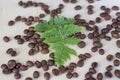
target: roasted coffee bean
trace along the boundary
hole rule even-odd
[[[16,64],[15,68],[18,69],[20,68],[21,64],[22,63],[16,63]]]
[[[27,45],[31,48],[35,48],[36,44],[34,43],[30,43]]]
[[[26,22],[25,20],[25,24],[29,26],[30,24],[31,26],[32,22],[31,20],[27,20]]]
[[[2,73],[5,74],[11,74],[12,72],[12,70],[7,68],[6,68],[2,70]]]
[[[10,38],[8,36],[4,36],[3,38],[4,42],[9,42],[10,40]]]
[[[19,44],[23,44],[24,42],[25,41],[21,38],[17,40],[18,45]]]
[[[34,79],[35,78],[39,78],[40,74],[38,71],[34,71],[33,74]]]
[[[98,73],[97,76],[97,80],[103,80],[103,74],[102,73]]]
[[[100,23],[101,22],[101,18],[99,17],[98,17],[95,19],[96,23]]]
[[[93,5],[88,5],[87,7],[88,11],[89,9],[93,9]]]
[[[117,40],[116,43],[117,47],[120,48],[120,40]]]
[[[84,65],[84,60],[79,60],[77,63],[78,68],[79,67],[83,67]]]
[[[74,67],[72,66],[67,66],[66,68],[66,72],[73,72],[74,71]]]
[[[81,8],[80,4],[79,6],[78,4],[77,7],[76,5],[74,9],[76,10],[80,10]]]
[[[107,36],[105,36],[105,40],[110,41],[111,41],[111,37]]]
[[[77,78],[79,76],[77,72],[73,72],[75,73],[72,73],[74,78]]]
[[[100,8],[101,10],[105,10],[107,8],[105,6],[101,6]]]
[[[71,0],[71,3],[77,3],[77,0]]]
[[[21,74],[19,73],[15,73],[14,76],[15,79],[20,79],[21,78]]]
[[[34,33],[33,37],[36,38],[40,38],[40,35],[36,33]]]
[[[39,61],[35,61],[35,63],[34,63],[37,68],[41,68],[42,66],[41,62]]]
[[[90,65],[94,68],[98,67],[98,63],[96,62],[94,62]]]
[[[28,31],[33,31],[34,33],[34,27],[32,26],[28,28],[30,30]]]
[[[109,29],[107,28],[103,28],[101,31],[101,33],[105,33],[105,34],[109,32]]]
[[[80,14],[76,14],[74,17],[75,21],[76,20],[80,19],[81,15]]]
[[[120,70],[116,69],[114,72],[115,76],[118,78],[120,78]]]
[[[34,22],[38,22],[39,21],[39,17],[34,17]]]
[[[30,56],[34,55],[35,53],[35,49],[30,49],[28,53]]]
[[[33,6],[33,2],[31,1],[27,1],[28,6]]]
[[[34,31],[29,31],[27,34],[27,36],[32,37],[34,35]]]
[[[92,20],[90,20],[89,23],[90,25],[94,25],[96,23]]]
[[[96,47],[92,47],[91,50],[93,52],[95,52],[99,49]]]
[[[23,22],[26,22],[27,20],[28,19],[24,17],[20,20]]]
[[[101,42],[100,41],[97,41],[93,42],[93,45],[98,48],[101,48],[103,46]]]
[[[41,52],[43,54],[45,54],[49,53],[49,50],[47,49],[42,49]]]
[[[64,8],[64,5],[63,4],[59,4],[59,8],[62,9]]]
[[[72,63],[69,64],[69,66],[71,66],[75,68],[77,67],[77,64],[72,62]]]
[[[110,54],[106,56],[106,58],[108,61],[112,61],[113,59],[113,55]]]
[[[19,69],[15,68],[13,69],[12,70],[13,73],[18,73],[19,71]]]
[[[67,78],[70,79],[74,76],[73,75],[71,72],[68,72],[66,75]]]
[[[93,28],[89,26],[88,27],[87,25],[86,30],[91,31],[93,30]]]
[[[27,29],[26,28],[23,32],[25,33],[23,34],[28,34],[29,30]],[[21,37],[20,36],[20,38],[21,38]]]
[[[46,60],[42,60],[41,62],[42,66],[43,66],[48,64]]]
[[[117,10],[115,11],[119,10],[119,7],[118,6],[114,6],[113,5],[112,10]]]
[[[52,69],[52,71],[53,75],[58,76],[60,73],[58,69]]]
[[[39,16],[40,18],[44,18],[45,16],[45,14],[40,14]]]
[[[118,12],[117,11],[116,16],[120,16],[120,12]]]
[[[91,54],[90,53],[86,53],[83,55],[87,58],[91,58]]]
[[[112,33],[111,33],[113,38],[119,39],[120,37],[119,33],[115,32],[114,32]]]
[[[93,38],[93,42],[100,41],[100,39],[98,38]]]
[[[95,74],[97,71],[93,68],[89,68],[89,72],[92,72],[90,73]]]
[[[25,80],[33,80],[31,77],[27,77]]]
[[[104,55],[105,53],[104,49],[99,49],[99,53],[100,55]]]
[[[21,16],[17,16],[15,19],[15,21],[21,21]]]
[[[87,0],[89,4],[90,3],[94,3],[94,0]]]
[[[5,64],[2,64],[1,67],[1,69],[5,69],[9,67]]]
[[[108,78],[111,78],[113,76],[111,72],[109,71],[107,72],[105,72],[105,76]]]
[[[91,9],[89,9],[87,13],[90,15],[93,14],[93,10]]]
[[[21,65],[20,68],[21,71],[25,71],[29,68],[25,65]]]
[[[70,1],[68,0],[63,0],[63,2],[68,3]]]
[[[119,58],[120,60],[120,52],[118,52],[115,54],[116,58]]]
[[[109,15],[107,15],[103,18],[106,20],[110,20],[111,18],[111,16]]]
[[[49,70],[49,66],[47,64],[43,64],[45,65],[42,65],[42,67],[44,71],[48,71]]]
[[[54,60],[50,60],[52,59],[48,60],[48,64],[49,66],[53,66],[54,64]]]
[[[17,40],[21,38],[21,35],[17,35],[13,38]]]
[[[26,64],[27,67],[33,67],[34,65],[35,64],[31,61],[27,61]]]
[[[50,76],[51,78],[50,73],[46,72],[45,72],[44,75],[45,80],[50,80]]]
[[[82,40],[79,44],[78,42],[78,47],[80,48],[84,48],[86,45],[87,44],[83,41]]]
[[[108,65],[106,68],[107,71],[111,71],[113,68],[113,66],[112,65]]]
[[[64,73],[66,70],[67,69],[63,66],[59,67],[59,69],[60,73]]]
[[[11,20],[11,21],[8,22],[9,27],[10,26],[12,26],[16,23],[15,22]]]
[[[85,78],[88,78],[92,77],[92,73],[91,72],[87,72],[85,75]]]
[[[53,59],[54,57],[54,53],[50,53],[49,56],[49,57]]]
[[[19,1],[18,4],[20,6],[22,6],[23,2],[24,1]]]
[[[9,54],[13,53],[14,49],[13,51],[13,48],[8,48],[10,49],[7,49],[6,53]]]
[[[94,37],[93,33],[89,33],[88,36],[89,39],[92,39]]]
[[[16,51],[12,51],[12,53],[10,55],[14,57],[15,56],[17,56],[17,52]]]
[[[13,60],[9,60],[8,63],[8,67],[9,69],[13,69],[16,65],[16,61],[12,59]]]
[[[119,66],[120,65],[120,61],[116,59],[113,61],[114,66]]]
[[[105,11],[105,13],[110,14],[111,10],[110,8],[106,8]]]
[[[78,37],[81,39],[85,39],[86,37],[86,35],[84,34],[82,34]]]

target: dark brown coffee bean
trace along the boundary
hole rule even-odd
[[[7,68],[6,68],[2,70],[2,73],[5,74],[11,74],[12,72],[12,70]]]
[[[15,73],[14,76],[15,79],[20,79],[21,78],[21,74],[19,73]]]
[[[39,78],[40,74],[38,71],[34,71],[33,74],[34,79],[35,78]]]
[[[23,1],[19,1],[18,4],[20,6],[24,5],[23,4]]]
[[[113,76],[111,72],[109,71],[107,72],[105,72],[105,76],[108,78],[111,78]]]
[[[25,80],[33,80],[31,77],[27,77]]]
[[[9,60],[8,63],[8,67],[9,69],[13,69],[16,65],[16,61],[12,59],[13,60]]]
[[[101,6],[100,8],[101,10],[105,10],[107,8],[105,6]]]
[[[34,65],[35,64],[31,61],[27,61],[26,64],[27,67],[33,67]]]
[[[24,17],[20,20],[23,22],[26,22],[27,20],[28,19]]]
[[[77,72],[74,72],[73,75],[74,78],[77,78],[79,76]]]
[[[49,70],[49,66],[47,64],[43,64],[45,65],[42,65],[42,67],[44,71],[48,71]]]
[[[17,40],[18,45],[19,44],[23,44],[24,42],[25,41],[21,38]]]
[[[54,60],[50,60],[52,59],[48,60],[48,64],[49,66],[53,66],[54,64]]]
[[[10,40],[10,38],[8,36],[4,36],[3,38],[4,42],[9,42]]]
[[[120,40],[117,40],[116,43],[117,47],[120,48]]]
[[[34,33],[33,37],[36,38],[40,38],[40,35],[36,33]]]
[[[60,74],[59,70],[55,69],[52,69],[52,71],[53,75],[58,76]]]
[[[15,68],[18,69],[20,68],[21,64],[22,63],[16,63],[16,64]]]
[[[88,78],[92,77],[92,73],[91,72],[87,72],[85,75],[85,78]]]
[[[49,57],[53,59],[54,57],[54,53],[50,53],[49,56]]]
[[[69,66],[71,66],[75,68],[77,67],[77,64],[72,62],[72,63],[69,64]]]
[[[28,6],[33,6],[33,2],[31,1],[27,1]]]
[[[100,39],[98,38],[93,38],[93,42],[100,41]]]
[[[100,23],[101,22],[101,18],[99,17],[98,17],[95,19],[96,23]]]
[[[14,51],[13,48],[8,48],[10,49],[7,49],[6,53],[9,54],[10,54]]]
[[[27,29],[26,28],[23,32],[25,33],[23,34],[28,34],[29,30]]]
[[[45,72],[44,75],[45,80],[50,80],[50,76],[51,78],[50,73],[46,72]]]
[[[107,28],[103,28],[101,31],[101,33],[108,33],[109,31],[109,29]]]
[[[120,60],[120,52],[118,52],[115,54],[116,58],[119,58]]]
[[[89,4],[90,3],[94,3],[94,0],[87,0]]]
[[[5,69],[9,67],[5,64],[2,64],[1,67],[1,69]]]
[[[73,4],[78,2],[76,1],[78,0],[71,0],[71,4],[72,2]]]
[[[78,42],[78,47],[80,48],[84,48],[86,45],[87,44],[83,41],[82,40],[79,44]]]
[[[117,68],[114,72],[115,76],[118,78],[120,78],[120,70],[118,69]]]
[[[36,63],[34,63],[37,68],[41,68],[42,66],[41,62],[37,61],[34,62]]]
[[[39,21],[39,17],[34,17],[34,22],[38,22]]]
[[[32,21],[30,20],[28,20],[24,23],[28,26],[32,24]]]
[[[84,65],[84,60],[79,60],[77,63],[78,68],[79,67],[83,67]]]
[[[107,71],[111,71],[113,68],[113,66],[112,65],[108,65],[106,68]]]
[[[89,68],[89,72],[92,72],[90,73],[95,74],[97,71],[93,68]]]
[[[8,22],[9,27],[10,26],[12,26],[16,23],[15,22],[11,20],[11,21]]]
[[[21,71],[25,71],[29,68],[25,65],[21,65],[20,68]]]
[[[63,4],[59,4],[59,8],[62,9],[64,8],[64,5]]]
[[[87,58],[91,58],[91,54],[90,53],[86,53],[83,55]]]
[[[103,80],[103,74],[102,73],[98,73],[97,76],[97,80]]]
[[[21,21],[21,16],[17,16],[15,19],[15,21]]]
[[[27,34],[27,36],[32,37],[34,35],[34,31],[29,31]]]
[[[17,40],[21,38],[21,35],[17,35],[13,38]]]
[[[71,72],[68,72],[66,75],[67,78],[70,79],[74,76],[73,75]]]
[[[94,62],[90,65],[94,68],[98,67],[98,63],[96,62]]]
[[[35,45],[35,43],[30,43],[27,45],[31,48],[35,48],[36,43]]]
[[[120,16],[120,12],[118,12],[117,11],[116,16]]]
[[[87,13],[90,15],[93,14],[94,11],[91,9],[89,9]]]
[[[112,61],[113,59],[113,55],[110,54],[106,56],[106,58],[108,61]]]
[[[40,14],[39,16],[40,18],[44,18],[45,16],[45,14]]]
[[[19,69],[15,68],[11,71],[14,73],[18,73],[19,71]]]
[[[17,52],[16,51],[12,51],[12,53],[10,55],[14,57],[15,56],[17,56]]]
[[[105,53],[104,49],[99,49],[99,53],[100,55],[104,55]]]
[[[95,52],[99,49],[96,47],[92,47],[91,50],[93,52]]]
[[[103,18],[106,20],[110,20],[111,18],[111,16],[109,15],[107,15]]]
[[[42,49],[41,52],[43,54],[45,54],[49,53],[49,50],[47,49]]]
[[[89,39],[92,39],[94,37],[93,33],[89,33],[88,36]]]
[[[112,10],[117,10],[115,11],[119,10],[119,7],[118,6],[114,6],[113,5]]]
[[[35,53],[35,49],[30,49],[28,53],[30,56],[34,55]]]
[[[87,7],[88,11],[89,9],[93,9],[93,5],[88,5]]]
[[[111,10],[110,8],[106,8],[105,11],[105,13],[110,14]]]
[[[101,48],[103,46],[101,42],[100,41],[97,41],[93,42],[93,45],[98,48]]]
[[[107,36],[105,36],[105,40],[110,41],[111,41],[111,37]]]
[[[90,25],[94,25],[96,23],[92,20],[90,20],[89,23]]]
[[[80,19],[81,15],[80,14],[76,14],[74,17],[75,21],[76,20]]]
[[[77,7],[76,5],[74,9],[76,10],[80,10],[82,7],[79,5],[77,5]]]
[[[70,1],[68,0],[63,0],[63,2],[68,3]]]
[[[115,32],[114,32],[112,33],[111,33],[113,38],[119,39],[120,37],[119,33]]]
[[[120,65],[120,61],[116,59],[113,61],[114,66],[119,66]]]

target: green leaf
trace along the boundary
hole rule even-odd
[[[80,41],[79,39],[72,37],[68,37],[68,36],[79,32],[83,29],[81,27],[74,24],[75,22],[75,20],[70,18],[66,19],[68,18],[62,17],[56,17],[52,18],[48,21],[44,21],[41,23],[35,26],[35,31],[42,31],[43,33],[41,34],[41,38],[44,38],[45,39],[44,42],[50,45],[50,50],[52,50],[53,51],[55,56],[54,55],[55,59],[55,64],[59,67],[63,65],[67,60],[69,60],[71,55],[75,55],[76,57],[77,53],[73,49],[69,48],[69,45],[75,45],[79,43]]]

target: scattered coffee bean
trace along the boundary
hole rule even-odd
[[[25,41],[21,38],[17,40],[18,45],[19,44],[23,44],[24,42]]]
[[[7,68],[6,68],[2,70],[2,73],[5,74],[11,74],[12,72],[12,70]]]
[[[73,75],[71,72],[68,72],[66,75],[67,78],[70,79],[74,76]]]
[[[111,72],[109,71],[107,72],[105,72],[105,76],[108,78],[111,78],[113,76]]]
[[[88,11],[89,9],[93,9],[93,5],[88,5],[87,7]]]
[[[27,61],[26,64],[27,67],[33,67],[34,65],[35,64],[31,61]]]
[[[100,49],[99,52],[100,55],[104,55],[105,53],[104,49]]]
[[[9,42],[10,40],[10,38],[8,36],[4,36],[3,38],[4,42]]]
[[[96,62],[94,62],[90,65],[94,68],[98,67],[98,63]]]
[[[73,75],[74,78],[78,78],[79,76],[77,72],[74,72]]]
[[[17,16],[15,19],[15,21],[21,21],[21,16]]]
[[[116,69],[114,72],[115,76],[118,78],[120,78],[120,70]]]
[[[120,65],[120,61],[116,59],[113,61],[114,66],[119,66]]]
[[[96,23],[100,23],[101,22],[101,18],[99,17],[98,17],[95,19]]]
[[[15,68],[11,71],[14,73],[18,73],[19,71],[19,69]]]
[[[35,49],[30,49],[28,53],[30,56],[34,55],[35,53]]]
[[[113,55],[109,54],[109,56],[108,54],[106,58],[108,61],[112,61],[113,59]]]
[[[42,49],[41,52],[43,54],[45,54],[49,53],[49,50],[47,49]]]
[[[42,67],[44,71],[48,71],[49,70],[49,66],[47,64],[43,64],[45,65],[42,65]]]
[[[120,48],[120,40],[117,40],[116,43],[117,47]]]
[[[102,73],[98,73],[97,76],[97,80],[103,80],[103,74]]]
[[[63,2],[68,3],[70,1],[68,0],[63,0]]]
[[[92,47],[91,50],[93,52],[95,52],[99,49],[96,47]]]
[[[115,54],[116,58],[119,58],[120,60],[120,52],[118,52]]]
[[[10,49],[7,49],[6,53],[9,54],[10,54],[14,51],[13,48],[8,48]]]
[[[46,72],[45,72],[44,75],[45,80],[50,80],[50,76],[51,78],[50,73]]]
[[[94,3],[94,0],[87,0],[89,4],[90,3]]]
[[[33,74],[34,79],[35,78],[39,78],[40,74],[38,71],[34,71]]]
[[[52,69],[52,71],[53,75],[58,76],[60,74],[59,70],[55,69]]]
[[[60,73],[64,73],[66,70],[67,69],[63,66],[59,67],[59,69]]]
[[[97,71],[93,68],[89,68],[89,72],[92,72],[90,73],[95,74]]]
[[[80,10],[81,8],[80,4],[79,6],[78,4],[77,7],[76,5],[74,9],[76,10]]]
[[[82,40],[79,44],[78,42],[78,47],[80,48],[84,48],[86,45],[87,44],[83,41]]]
[[[9,67],[5,64],[2,64],[1,67],[1,69],[5,69]]]
[[[34,63],[37,68],[41,68],[42,66],[41,62],[37,61],[34,62],[36,63]]]
[[[21,74],[19,73],[15,73],[14,75],[15,79],[20,79],[21,78]]]
[[[49,66],[53,66],[55,64],[54,61],[55,60],[50,60],[52,59],[48,60],[48,64]]]
[[[40,14],[39,16],[40,18],[44,18],[45,16],[45,14]]]
[[[20,68],[21,71],[25,71],[29,68],[25,65],[21,65]]]
[[[113,5],[112,10],[117,10],[115,11],[119,10],[119,7],[118,6],[114,6]]]
[[[72,2],[73,4],[78,2],[76,1],[78,0],[71,0],[71,4]]]
[[[112,65],[108,65],[106,68],[107,71],[111,71],[113,68],[113,66]]]
[[[8,22],[9,27],[10,26],[12,26],[16,23],[15,22],[11,20],[11,21]]]
[[[12,51],[11,56],[15,57],[17,54],[17,52],[16,51]]]
[[[79,67],[83,67],[84,63],[84,61],[83,60],[79,60],[77,63],[78,68]]]
[[[12,59],[13,60],[9,60],[8,63],[8,67],[9,69],[13,69],[16,65],[16,61]]]
[[[33,80],[31,77],[27,77],[25,80]]]

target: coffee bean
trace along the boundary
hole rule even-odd
[[[71,72],[68,72],[66,75],[67,78],[70,79],[74,76],[73,75]]]
[[[21,21],[21,16],[17,16],[15,19],[15,21]]]
[[[113,76],[111,72],[109,71],[107,72],[105,72],[105,76],[108,78],[111,78]]]
[[[11,20],[11,21],[8,22],[9,27],[10,26],[12,26],[16,23],[15,22]]]
[[[97,76],[97,80],[103,80],[103,74],[102,73],[98,73]]]
[[[17,40],[18,45],[19,44],[23,44],[24,42],[25,41],[21,38]]]
[[[18,73],[19,71],[19,69],[15,68],[11,71],[14,73]]]
[[[12,51],[12,53],[10,55],[14,57],[18,54],[17,53],[16,51]]]
[[[37,68],[41,68],[42,66],[41,62],[39,61],[35,61],[35,63],[34,63]]]
[[[45,14],[40,14],[39,16],[40,18],[44,18],[45,16]]]
[[[53,75],[58,76],[60,73],[58,69],[52,69],[52,71]]]
[[[35,53],[35,49],[30,49],[28,53],[30,56],[34,55]]]
[[[27,29],[26,28],[23,32],[25,33],[23,34],[28,34],[29,30]]]
[[[120,61],[116,59],[113,61],[114,66],[119,66],[120,65]]]
[[[19,1],[18,4],[20,6],[24,5],[23,4],[23,1]]]
[[[64,5],[63,4],[59,4],[59,8],[62,9],[64,8]]]
[[[79,60],[77,63],[78,68],[79,67],[83,67],[84,63],[84,60]]]
[[[38,22],[39,21],[39,17],[34,17],[34,22]]]
[[[110,8],[106,8],[105,11],[105,13],[110,14],[111,10]]]
[[[27,61],[26,64],[27,67],[33,67],[34,65],[35,64],[31,61]]]
[[[74,72],[73,75],[74,78],[78,78],[78,76],[79,76],[77,72]]]
[[[118,6],[114,6],[113,5],[112,10],[117,10],[115,11],[119,10],[119,7]]]
[[[113,38],[118,39],[120,38],[120,36],[118,32],[114,32],[112,33],[111,33]]]
[[[13,38],[17,40],[21,38],[21,35],[17,35]]]
[[[85,75],[85,78],[88,78],[92,77],[92,73],[91,72],[87,72]]]
[[[12,70],[7,68],[6,68],[2,70],[2,73],[5,74],[11,74],[12,72]]]
[[[120,52],[118,52],[115,54],[116,58],[119,58],[120,60]]]
[[[9,54],[10,54],[14,51],[13,48],[8,48],[10,49],[7,49],[6,53]]]
[[[89,9],[93,9],[93,5],[88,5],[87,7],[88,11]]]
[[[70,1],[68,0],[63,0],[63,2],[68,3]]]
[[[100,55],[104,55],[105,53],[104,49],[99,49],[99,53]]]
[[[9,67],[5,64],[2,64],[1,67],[1,69],[5,69]]]
[[[111,71],[113,68],[113,66],[112,65],[108,65],[106,68],[107,71]]]
[[[91,50],[93,52],[95,52],[99,49],[96,47],[92,47]]]
[[[39,78],[40,74],[38,71],[34,71],[33,74],[34,79],[35,78]]]
[[[55,65],[54,64],[54,60],[49,59],[48,61],[48,65],[51,66]]]
[[[112,61],[113,59],[113,55],[110,54],[106,56],[106,58],[108,61]]]
[[[50,80],[50,76],[51,78],[50,73],[46,72],[45,72],[44,75],[45,80]]]
[[[91,54],[90,53],[86,53],[83,55],[87,58],[91,58]]]
[[[107,15],[103,18],[106,20],[110,20],[111,18],[111,16],[109,15]]]
[[[45,65],[42,65],[42,67],[44,71],[48,71],[49,70],[49,66],[47,64],[43,64]]]
[[[24,23],[28,26],[32,24],[32,21],[30,20],[28,20]]]
[[[8,67],[9,69],[13,69],[16,65],[16,61],[12,59],[13,60],[9,60],[8,63]]]
[[[101,48],[103,46],[101,42],[100,41],[97,41],[93,42],[93,45],[98,48]]]
[[[93,33],[89,33],[88,36],[89,39],[92,39],[94,37]]]
[[[96,62],[94,62],[90,65],[94,68],[98,67],[98,63]]]
[[[80,10],[81,8],[80,4],[79,6],[78,4],[77,7],[76,5],[74,9],[76,10]]]
[[[106,8],[106,6],[101,6],[100,8],[101,10],[105,10]]]
[[[82,40],[79,44],[78,42],[78,47],[80,48],[84,48],[86,45],[87,44],[83,41]]]
[[[116,69],[114,72],[115,76],[118,78],[120,78],[120,70]]]
[[[15,68],[18,69],[20,68],[21,64],[22,63],[16,63],[16,64]]]
[[[96,23],[92,20],[90,20],[89,23],[90,25],[94,25]]]
[[[21,65],[20,68],[21,71],[25,71],[29,68],[25,65]]]
[[[111,41],[111,37],[107,36],[105,36],[105,40],[110,41]]]
[[[49,53],[49,50],[47,49],[42,49],[41,52],[43,54],[45,54]]]
[[[27,20],[28,19],[24,17],[20,20],[23,22],[26,22]]]
[[[50,53],[49,56],[49,57],[53,59],[54,57],[54,53]]]
[[[14,75],[15,79],[20,79],[21,78],[21,74],[19,73],[15,73]]]
[[[31,48],[35,48],[36,43],[35,45],[35,43],[30,43],[27,45]]]
[[[34,33],[33,37],[36,38],[40,38],[40,35],[36,33]]]
[[[72,62],[72,63],[69,64],[69,66],[71,66],[75,68],[77,67],[77,64]]]
[[[101,33],[105,33],[105,34],[109,32],[109,29],[107,28],[103,28],[101,31]]]
[[[101,18],[99,17],[98,17],[95,19],[96,23],[100,23],[101,22]]]
[[[8,36],[4,36],[3,38],[4,42],[9,42],[10,40],[10,38]]]
[[[89,9],[87,13],[90,15],[93,14],[93,10],[91,9]]]
[[[117,40],[116,43],[117,47],[120,48],[120,40]]]
[[[27,77],[25,80],[33,80],[31,77]]]
[[[80,19],[81,15],[80,14],[76,14],[74,17],[75,21],[76,20]]]
[[[90,3],[94,3],[94,0],[87,0],[89,4]]]
[[[117,11],[116,16],[120,16],[120,12],[118,12]]]
[[[90,73],[95,74],[97,71],[93,68],[89,68],[89,72],[92,72]]]

